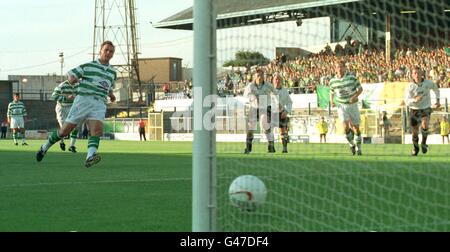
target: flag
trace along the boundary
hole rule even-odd
[[[371,103],[367,100],[362,100],[362,108],[365,109],[370,109],[371,107]]]
[[[445,47],[444,50],[447,56],[450,56],[450,47]]]
[[[328,86],[322,86],[320,85],[316,87],[316,88],[318,107],[326,109],[329,105],[330,100],[329,102],[330,87]]]

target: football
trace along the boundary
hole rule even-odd
[[[264,204],[267,194],[267,190],[265,185],[263,181],[257,177],[252,175],[242,175],[233,180],[229,188],[229,197],[232,205],[237,207],[242,210],[249,211],[255,211],[259,207]]]

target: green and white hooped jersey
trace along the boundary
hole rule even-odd
[[[72,85],[67,81],[63,81],[65,82],[60,83],[54,90],[51,97],[54,100],[62,106],[70,106],[73,104],[73,100],[69,101],[68,99],[67,101],[67,96],[72,95],[76,96],[76,90],[78,85]]]
[[[346,75],[342,78],[337,78],[335,77],[330,80],[330,92],[334,94],[334,98],[337,103],[342,104],[348,104],[350,103],[351,97],[357,93],[358,89],[362,88],[360,83],[356,77],[355,76],[348,74],[350,75]]]
[[[113,90],[117,76],[115,69],[109,64],[108,65],[104,65],[99,62],[99,59],[82,65],[69,71],[68,74],[74,76],[79,79],[79,83],[77,89],[77,95],[86,96],[92,96],[96,97],[100,99],[106,103],[109,91]]]
[[[7,112],[7,116],[10,117],[20,117],[27,116],[27,113],[23,102],[19,101],[17,102],[13,101],[9,103]]]

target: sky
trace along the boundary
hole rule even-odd
[[[0,80],[7,80],[9,75],[30,75],[61,74],[61,64],[59,60],[59,53],[63,51],[64,57],[63,72],[68,70],[92,59],[92,53],[94,26],[95,0],[0,0]],[[152,27],[152,23],[156,23],[193,5],[193,0],[135,0],[138,28],[137,26],[140,49],[140,58],[159,57],[177,57],[183,59],[183,66],[192,67],[193,61],[192,39],[194,35],[192,31],[162,29],[156,29]]]
[[[9,75],[38,75],[61,74],[60,52],[64,54],[63,74],[69,70],[92,59],[94,32],[95,0],[0,0],[0,80],[7,80]],[[275,49],[279,47],[299,47],[311,50],[311,45],[321,49],[330,39],[328,30],[330,23],[328,18],[306,19],[301,27],[297,27],[294,21],[278,23],[217,30],[217,65],[221,65],[226,61],[234,58],[235,53],[243,50],[260,52],[266,57],[272,60],[275,56]],[[193,0],[135,0],[137,21],[137,33],[139,48],[139,58],[170,57],[182,58],[182,67],[193,68],[193,31],[160,29],[153,28],[153,23],[157,23],[181,11],[193,6]],[[125,47],[116,48],[116,52],[111,64],[125,64],[124,54],[118,53],[124,51]],[[124,0],[108,0],[107,2],[121,2]],[[111,12],[113,17],[117,12]]]

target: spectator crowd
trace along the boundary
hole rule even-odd
[[[318,85],[329,85],[329,81],[333,76],[333,64],[339,60],[347,61],[347,66],[360,81],[362,83],[377,83],[387,81],[409,81],[410,72],[414,66],[418,66],[425,70],[427,75],[426,78],[432,80],[437,83],[439,87],[446,88],[450,87],[450,74],[449,49],[444,47],[440,48],[429,48],[423,47],[415,49],[407,48],[401,48],[392,52],[390,64],[386,61],[384,49],[371,48],[356,41],[347,40],[347,44],[343,47],[338,43],[333,50],[328,44],[321,52],[315,54],[311,54],[305,57],[297,57],[293,59],[287,59],[286,55],[282,55],[271,61],[268,65],[262,66],[266,75],[266,81],[271,82],[273,74],[277,72],[282,76],[285,87],[289,88],[291,93],[301,94],[304,93],[314,93]],[[252,82],[252,68],[248,66],[243,69],[233,69],[225,74],[218,82],[218,86],[219,94],[226,95],[241,95],[247,83]]]

